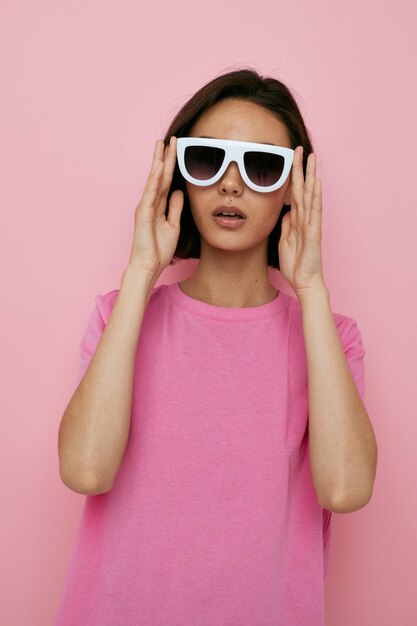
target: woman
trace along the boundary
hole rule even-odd
[[[321,260],[321,183],[315,174],[316,158],[298,106],[285,84],[245,69],[219,76],[199,90],[175,117],[163,141],[157,140],[151,170],[136,212],[131,256],[119,289],[99,296],[81,344],[81,365],[75,391],[62,418],[59,435],[60,474],[64,484],[87,497],[57,619],[56,626],[158,625],[235,626],[318,626],[324,624],[323,587],[327,566],[332,512],[350,512],[365,506],[371,497],[376,468],[376,442],[364,404],[364,350],[358,325],[352,318],[332,312]],[[188,280],[154,287],[161,273],[174,259],[199,258],[198,268]],[[278,268],[295,292],[294,296],[276,290],[269,280],[268,267]]]

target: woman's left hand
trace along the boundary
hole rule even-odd
[[[281,235],[278,246],[280,270],[284,278],[288,281],[299,298],[311,289],[324,284],[321,249],[322,192],[320,179],[315,177],[316,167],[316,155],[312,152],[307,159],[306,180],[304,181],[302,162],[303,155],[302,146],[298,146],[295,152],[292,169],[291,186],[291,210],[283,217]]]

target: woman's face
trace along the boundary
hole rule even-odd
[[[276,191],[265,193],[255,191],[248,187],[241,178],[237,163],[231,162],[222,177],[215,183],[206,187],[194,185],[186,181],[186,187],[190,203],[191,212],[201,236],[201,251],[203,252],[205,242],[212,246],[226,250],[247,250],[263,243],[266,250],[267,240],[279,217],[283,204],[291,204],[290,191],[291,172],[283,186]],[[286,126],[275,117],[270,111],[255,103],[233,99],[228,99],[217,103],[202,115],[190,130],[189,136],[218,138],[271,144],[292,148]],[[218,224],[212,214],[215,208],[221,205],[238,206],[247,217],[239,228],[227,228]]]

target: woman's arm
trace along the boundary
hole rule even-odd
[[[121,463],[128,438],[131,414],[133,379],[136,349],[146,307],[157,277],[129,266],[123,274],[119,293],[105,328],[86,372],[68,404],[60,423],[58,441],[60,478],[73,491],[87,495],[94,495],[108,491],[112,485]]]
[[[351,374],[331,311],[329,293],[324,282],[321,247],[322,195],[321,180],[316,177],[316,153],[310,153],[307,159],[305,181],[303,163],[303,146],[298,146],[295,151],[293,166],[291,174],[291,211],[283,217],[279,247],[280,271],[293,288],[301,304],[305,345],[307,354],[309,399],[309,442],[312,477],[318,499],[323,508],[336,512],[351,512],[364,506],[371,498],[376,471],[377,450],[375,437],[366,411]]]
[[[177,245],[180,231],[180,218],[183,206],[183,191],[177,190],[170,195],[168,217],[165,216],[167,196],[176,162],[176,137],[171,137],[169,144],[164,147],[164,141],[157,140],[150,172],[141,198],[135,210],[135,221],[131,253],[128,265],[123,274],[120,289],[108,321],[86,371],[67,407],[61,421],[58,442],[61,480],[74,491],[91,495],[102,493],[111,489],[121,463],[128,439],[130,425],[135,361],[138,341],[147,304],[159,276],[172,259]]]
[[[352,512],[366,505],[371,497],[376,473],[377,455],[376,441],[370,421],[351,373],[339,336],[331,309],[328,289],[324,283],[305,292],[300,298],[308,369],[309,419],[309,446],[313,483],[321,506],[332,511],[340,513]]]

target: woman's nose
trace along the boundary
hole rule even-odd
[[[230,191],[235,189],[239,191],[243,188],[244,183],[240,175],[238,166],[236,162],[232,161],[229,164],[226,170],[220,180],[219,183],[222,189],[230,192]]]

